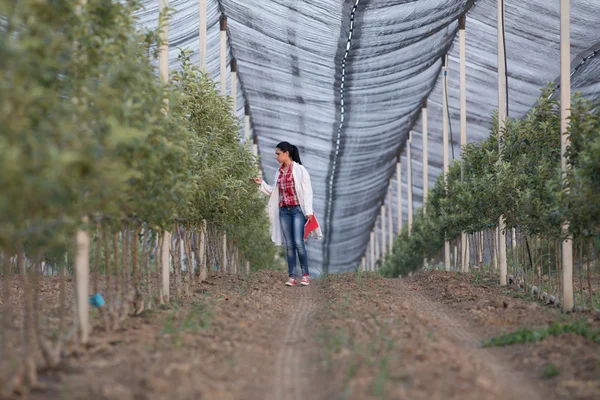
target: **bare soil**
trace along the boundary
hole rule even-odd
[[[582,319],[594,329],[600,329],[600,323],[593,314],[562,314],[556,309],[520,298],[518,290],[500,287],[494,281],[441,272],[423,272],[405,279],[386,279],[368,273],[331,275],[312,282],[310,287],[285,288],[285,272],[261,271],[245,277],[234,275],[216,275],[192,287],[191,294],[166,306],[144,311],[141,315],[132,317],[116,332],[104,332],[99,316],[95,317],[91,342],[86,346],[73,346],[56,370],[40,370],[40,386],[19,398],[44,399],[335,399],[586,399],[600,398],[600,345],[574,334],[549,337],[536,343],[489,348],[482,348],[482,340],[523,327],[535,328],[557,322],[571,322]],[[44,278],[41,283],[42,312],[52,315],[56,312],[58,280]],[[17,307],[22,301],[22,291],[16,279],[11,303]],[[15,319],[21,318],[15,306]],[[71,307],[70,291],[66,302]]]

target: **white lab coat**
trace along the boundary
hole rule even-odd
[[[274,243],[278,246],[283,245],[283,237],[280,223],[279,214],[280,209],[279,204],[280,198],[278,184],[278,178],[281,170],[277,168],[274,181],[274,186],[270,186],[263,180],[261,186],[261,191],[270,196],[268,204],[268,213],[271,225],[271,236]],[[313,193],[309,174],[307,170],[300,164],[293,162],[292,172],[295,184],[295,188],[301,208],[305,216],[308,215],[314,215],[313,208]],[[317,228],[315,232],[319,240],[322,236],[321,228]]]

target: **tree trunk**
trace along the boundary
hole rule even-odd
[[[111,256],[109,248],[108,231],[108,227],[104,226],[103,228],[104,246],[104,250],[106,281],[106,289],[107,307],[109,311],[114,307],[113,299],[112,295],[111,278],[111,267],[110,262]],[[113,248],[114,251],[114,245]],[[115,257],[116,260],[116,254]]]
[[[182,237],[184,240],[183,245],[184,243],[184,248],[186,255],[186,266],[187,278],[185,287],[185,291],[186,295],[190,295],[190,288],[193,284],[194,268],[192,260],[191,243],[191,232],[188,230],[183,231],[183,226],[181,229],[182,233]]]
[[[122,237],[123,237],[123,264],[122,268],[123,284],[123,295],[122,299],[124,304],[125,298],[130,290],[131,268],[131,260],[129,260],[130,244],[130,237],[129,224],[127,223],[124,230]]]
[[[592,256],[592,239],[588,237],[588,241],[587,268],[587,280],[589,293],[590,309],[593,312],[595,309],[594,300],[594,296],[592,288],[591,278]]]
[[[142,249],[144,264],[146,284],[147,306],[148,310],[152,308],[152,303],[153,299],[152,292],[152,282],[151,265],[150,256],[153,249],[153,244],[154,240],[153,235],[148,229],[148,226],[146,225],[144,238],[142,244]],[[148,247],[146,250],[146,246]]]
[[[126,278],[121,273],[126,260],[125,250],[126,250],[124,241],[122,241],[121,250],[121,263],[119,263],[119,247],[118,243],[119,239],[119,233],[116,229],[113,233],[112,237],[115,277],[115,284],[116,290],[114,290],[115,294],[115,302],[111,305],[110,316],[112,319],[112,329],[115,330],[118,328],[118,324],[119,316],[118,318],[120,304],[122,297],[122,287]],[[110,254],[107,254],[107,258],[109,258]],[[111,291],[114,291],[111,286]]]
[[[93,290],[94,294],[99,293],[99,286],[98,281],[101,252],[101,239],[100,241],[101,232],[100,223],[96,223],[96,235],[95,254],[94,261],[93,284]]]
[[[35,364],[35,360],[33,352],[34,325],[33,304],[33,296],[31,284],[26,267],[26,256],[20,243],[17,243],[17,265],[22,277],[22,286],[24,289],[24,330],[23,339],[22,358],[25,376],[27,383],[31,386],[37,385],[37,370]]]
[[[584,249],[584,239],[582,238],[579,242],[580,258],[579,256],[580,262],[579,275],[580,297],[580,303],[583,307],[584,302],[585,304],[584,285],[583,272],[585,256]]]
[[[484,232],[482,229],[482,231],[478,233],[479,237],[479,241],[478,239],[479,244],[478,248],[479,262],[479,266],[481,270],[483,270],[484,262]]]
[[[160,236],[156,239],[158,240],[157,249],[157,255],[156,260],[157,264],[158,284],[159,304],[164,304],[166,295],[163,289],[162,279],[163,275],[163,268],[164,268],[162,260],[163,260],[163,248],[164,234],[160,234]]]
[[[174,230],[177,234],[176,238],[175,249],[173,256],[175,263],[175,281],[176,299],[179,300],[182,294],[181,287],[181,233],[178,229],[178,226],[176,225]]]
[[[199,278],[200,282],[205,281],[207,277],[208,258],[206,250],[206,239],[207,234],[206,221],[202,221],[204,222],[200,228],[199,243],[197,242],[197,258],[199,265],[198,270]]]
[[[142,292],[140,285],[140,279],[139,256],[138,247],[140,231],[140,226],[136,226],[134,230],[134,234],[132,238],[132,263],[133,273],[134,309],[137,314],[141,313],[144,307],[143,303],[143,299]]]
[[[555,261],[556,265],[557,283],[557,302],[559,302],[562,297],[562,275],[560,251],[560,247],[561,247],[559,242],[555,240]]]
[[[2,308],[2,323],[0,327],[0,396],[9,396],[4,391],[8,383],[4,379],[7,375],[7,371],[10,367],[10,363],[8,361],[10,358],[8,354],[10,341],[9,334],[11,331],[12,318],[11,299],[12,285],[11,264],[12,264],[8,249],[5,249],[3,256],[3,268],[2,272],[3,278],[2,297],[3,301]]]

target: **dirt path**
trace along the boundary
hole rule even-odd
[[[465,295],[455,307],[438,300],[434,294],[454,296],[452,278],[440,281],[442,285],[426,287],[421,283],[429,277],[424,275],[421,280],[409,279],[385,279],[372,275],[345,274],[329,276],[323,283],[323,291],[326,295],[326,304],[319,317],[319,324],[324,330],[322,342],[324,358],[328,359],[340,389],[340,399],[458,399],[462,400],[497,399],[595,399],[599,369],[592,359],[583,361],[590,354],[597,354],[600,346],[586,342],[583,338],[554,338],[563,342],[563,359],[573,364],[586,363],[587,375],[581,373],[582,367],[575,371],[564,370],[554,377],[543,376],[542,371],[549,360],[541,357],[534,358],[532,349],[539,348],[544,344],[535,344],[494,348],[482,348],[483,340],[506,331],[512,331],[521,324],[527,325],[529,314],[538,316],[536,321],[552,322],[552,313],[516,299],[502,300],[491,287],[481,289],[488,298],[473,293],[474,302]],[[579,386],[578,395],[573,397],[575,381]],[[479,321],[492,321],[495,325],[486,325]],[[571,388],[570,392],[560,388]],[[571,351],[578,348],[580,352]]]
[[[30,399],[151,400],[175,399],[188,400],[294,400],[407,399],[416,400],[545,399],[594,399],[600,388],[599,346],[579,337],[549,339],[550,345],[524,345],[507,348],[482,349],[482,340],[494,334],[510,331],[533,316],[536,324],[551,322],[553,314],[517,299],[505,299],[488,287],[480,288],[446,274],[431,274],[409,279],[384,279],[375,275],[341,274],[314,281],[310,287],[287,288],[283,284],[286,274],[273,271],[262,271],[248,277],[216,276],[199,285],[184,299],[130,320],[127,329],[110,333],[95,328],[89,347],[71,349],[68,357],[58,370],[42,372],[41,377],[44,387],[31,393]],[[560,367],[561,375],[550,380],[542,377],[540,372],[549,359]]]
[[[513,366],[505,359],[495,356],[492,351],[481,347],[482,341],[485,337],[471,324],[444,305],[430,300],[423,292],[412,287],[407,281],[400,279],[396,285],[407,306],[415,311],[420,319],[429,321],[432,325],[436,326],[438,331],[443,331],[447,337],[463,354],[466,358],[472,360],[482,368],[479,370],[480,378],[491,385],[493,383],[498,386],[499,393],[497,398],[509,399],[524,398],[531,400],[548,398],[542,387],[521,373],[517,373]]]
[[[287,324],[286,334],[282,337],[280,348],[275,365],[276,374],[273,384],[273,400],[281,400],[328,399],[328,392],[319,363],[317,349],[311,315],[314,311],[318,294],[313,286],[307,287],[291,288],[289,289],[291,307],[288,311],[291,317]]]
[[[107,334],[96,328],[91,342],[87,348],[75,348],[58,370],[42,373],[43,388],[33,391],[31,398],[36,399],[60,398],[65,400],[86,399],[160,400],[165,399],[192,400],[237,400],[330,399],[327,382],[326,373],[321,366],[319,349],[316,343],[314,325],[312,321],[319,294],[313,287],[286,288],[283,284],[286,275],[273,271],[264,271],[247,278],[235,276],[217,276],[200,285],[180,302],[174,301],[168,308],[147,312],[140,317],[131,319],[127,329]]]

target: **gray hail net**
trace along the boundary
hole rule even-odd
[[[442,171],[442,116],[441,57],[448,53],[448,105],[455,157],[460,158],[458,19],[466,11],[467,141],[480,141],[488,136],[491,117],[497,106],[497,0],[423,0],[415,1],[337,0],[207,0],[207,71],[219,81],[219,19],[222,13],[228,18],[227,66],[233,55],[238,62],[237,115],[243,119],[245,100],[251,105],[252,136],[257,135],[265,180],[271,183],[277,166],[273,153],[276,144],[284,139],[299,146],[303,162],[311,175],[314,192],[314,208],[325,234],[323,241],[309,243],[309,264],[316,272],[326,269],[332,272],[354,269],[365,252],[369,237],[389,187],[392,192],[393,232],[398,233],[395,164],[400,153],[403,166],[402,187],[404,221],[407,217],[406,141],[412,129],[412,174],[414,209],[421,207],[423,192],[421,106],[428,99],[429,186]],[[559,81],[559,2],[544,0],[505,0],[505,23],[510,117],[521,117],[533,106],[542,88],[552,81]],[[581,0],[571,3],[572,89],[592,98],[600,97],[600,58],[596,56],[600,34],[600,0]],[[168,4],[175,11],[169,25],[171,69],[177,68],[178,47],[192,50],[192,62],[199,61],[199,0],[176,0]],[[143,27],[157,28],[158,1],[144,1],[145,9],[138,14]],[[231,82],[227,73],[228,94]]]

